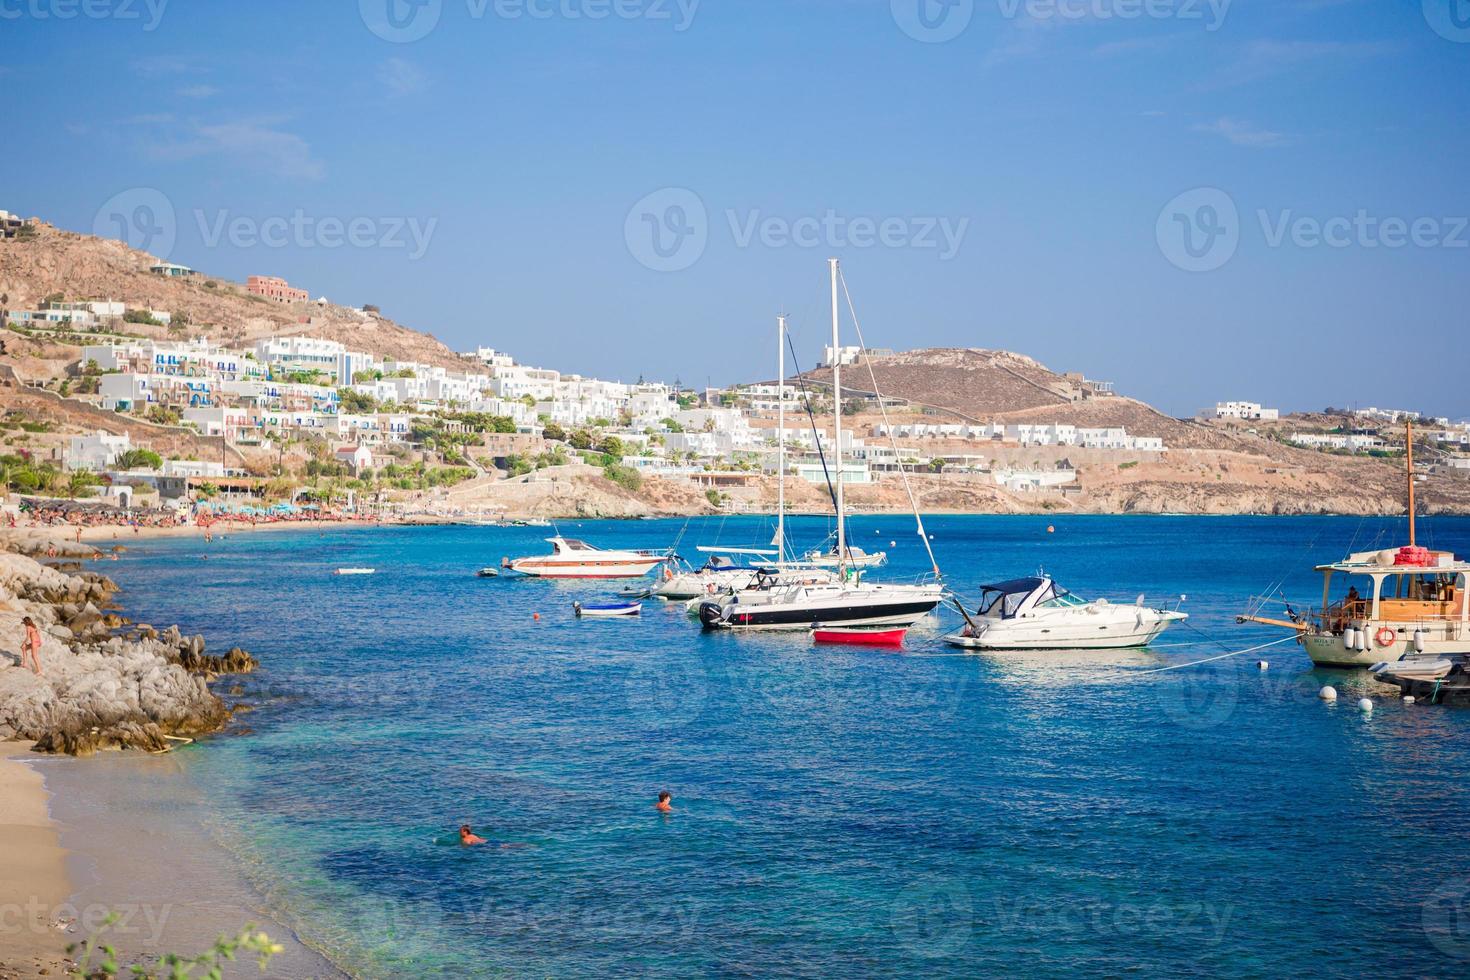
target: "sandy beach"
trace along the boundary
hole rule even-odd
[[[0,743],[0,897],[0,978],[54,976],[65,973],[64,947],[72,940],[52,925],[70,896],[71,888],[57,829],[49,814],[48,795],[40,772],[20,759],[30,748],[30,742]]]

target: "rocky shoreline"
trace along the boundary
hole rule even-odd
[[[0,543],[11,550],[0,552],[0,740],[34,741],[36,751],[82,755],[118,747],[161,753],[192,738],[222,731],[236,711],[211,690],[208,682],[221,675],[249,673],[258,666],[254,657],[237,647],[220,656],[207,653],[203,636],[184,636],[175,625],[162,630],[127,620],[114,600],[120,589],[108,576],[80,569],[75,559],[95,554],[95,549],[38,535],[14,535]],[[42,677],[19,667],[26,615],[41,629]],[[54,549],[57,556],[36,560]]]

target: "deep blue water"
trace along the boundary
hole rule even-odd
[[[949,582],[967,596],[982,582],[1045,570],[1087,597],[1186,599],[1193,629],[1172,629],[1150,653],[958,656],[937,641],[954,617],[912,634],[905,654],[811,647],[805,636],[705,635],[675,607],[650,605],[639,622],[577,622],[570,603],[617,588],[473,577],[477,568],[543,549],[544,529],[446,528],[232,535],[207,547],[197,539],[140,543],[113,569],[130,614],[258,652],[266,669],[244,681],[247,730],[180,753],[213,800],[216,828],[260,889],[302,935],[354,971],[371,976],[591,975],[852,976],[1151,973],[1464,975],[1470,959],[1469,711],[1400,703],[1362,674],[1314,670],[1295,644],[1158,675],[1140,672],[1277,639],[1279,632],[1233,624],[1247,597],[1279,582],[1304,607],[1321,595],[1312,565],[1356,548],[1399,543],[1402,522],[1337,518],[945,517],[927,520]],[[892,565],[874,576],[901,580],[927,567],[909,518],[871,516],[853,522],[858,544],[891,547]],[[607,546],[667,546],[685,526],[681,521],[564,524],[562,530]],[[771,529],[756,519],[690,523],[682,543],[763,544]],[[1470,554],[1470,519],[1426,521],[1420,541]],[[452,843],[454,827],[468,820],[484,835],[526,848],[465,850]],[[826,522],[796,520],[797,545],[819,544]],[[660,788],[674,792],[677,814],[664,819],[651,806]],[[373,578],[333,577],[340,565],[377,566]],[[1314,696],[1329,681],[1345,693],[1332,707]],[[1354,707],[1364,692],[1379,702],[1371,717]]]

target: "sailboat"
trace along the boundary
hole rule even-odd
[[[846,537],[844,488],[841,457],[841,366],[833,364],[834,423],[834,469],[833,502],[836,518],[836,582],[815,584],[784,580],[780,574],[758,575],[753,586],[726,596],[709,598],[699,605],[699,618],[706,629],[806,630],[818,627],[880,627],[909,626],[934,610],[944,598],[944,587],[937,582],[915,585],[886,584],[867,582],[850,561]],[[839,262],[833,258],[830,263],[833,350],[840,349]],[[784,551],[784,437],[779,439],[778,466],[780,470],[777,545]],[[784,346],[777,397],[784,411]],[[929,545],[916,505],[914,510],[920,536]],[[785,317],[779,322],[784,337]]]
[[[1391,673],[1401,658],[1470,658],[1470,565],[1448,552],[1431,550],[1417,545],[1416,532],[1412,420],[1406,424],[1408,499],[1408,544],[1401,548],[1352,553],[1340,561],[1316,567],[1324,578],[1321,611],[1291,616],[1290,620],[1261,616],[1256,610],[1236,620],[1296,630],[1297,639],[1316,666],[1375,669],[1381,679],[1392,681]],[[1348,577],[1349,590],[1342,599],[1332,601],[1333,583],[1339,575]],[[1447,674],[1451,664],[1446,659],[1444,669]],[[1412,670],[1422,672],[1422,662]],[[1413,671],[1405,665],[1406,676]]]

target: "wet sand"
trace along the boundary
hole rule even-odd
[[[120,917],[106,936],[128,963],[169,951],[195,956],[221,936],[235,936],[248,925],[264,931],[286,948],[270,961],[266,976],[299,978],[340,977],[345,975],[320,954],[301,943],[272,912],[269,900],[254,890],[231,855],[213,837],[201,796],[176,757],[106,752],[93,758],[45,757],[36,765],[53,795],[51,808],[66,854],[66,866],[73,890],[69,899],[80,920],[98,920],[110,912]],[[225,969],[226,977],[262,977],[252,957],[245,957]]]
[[[65,858],[54,823],[48,812],[48,797],[40,771],[19,759],[29,753],[30,743],[0,743],[0,977],[36,977],[45,969],[51,977],[64,973],[64,949],[70,939],[51,925],[71,894]]]

